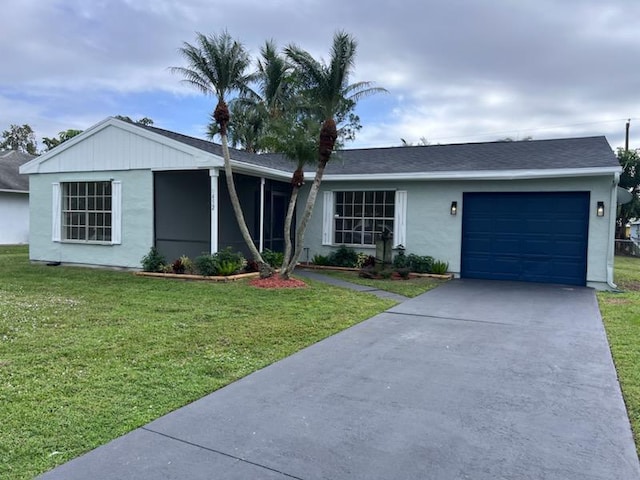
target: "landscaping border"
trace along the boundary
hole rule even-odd
[[[225,276],[208,276],[189,274],[162,273],[158,272],[149,272],[139,271],[134,273],[134,275],[139,276],[157,278],[173,279],[197,281],[222,282],[230,282],[250,278],[255,278],[259,276],[259,272],[253,272],[233,275]]]
[[[307,264],[301,264],[297,268],[316,270],[337,271],[358,272],[362,269],[357,268],[347,267],[330,266]],[[450,273],[442,275],[438,274],[418,273],[411,272],[409,277],[418,278],[432,278],[446,280],[450,280],[454,278],[454,274]]]

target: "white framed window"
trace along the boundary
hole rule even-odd
[[[89,182],[67,182],[62,184],[62,240],[97,242],[111,242],[112,232],[112,190],[110,181],[93,181]]]
[[[395,190],[383,190],[381,191],[340,191],[334,192],[334,220],[333,243],[351,245],[375,245],[376,236],[386,231],[394,232]]]
[[[406,246],[406,221],[407,191],[391,190],[365,190],[361,191],[344,191],[324,192],[323,232],[322,241],[323,245],[335,245],[374,246],[377,235],[386,230],[393,233],[393,242],[394,246],[401,244]]]
[[[121,206],[121,182],[110,181],[74,181],[57,183],[53,183],[53,214],[52,241],[62,241],[105,244],[121,244]]]

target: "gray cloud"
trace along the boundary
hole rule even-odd
[[[22,0],[3,7],[3,24],[0,31],[0,129],[11,123],[34,123],[40,136],[50,136],[67,128],[83,128],[109,114],[139,112],[175,122],[165,127],[201,135],[193,129],[206,123],[207,99],[202,99],[204,118],[181,118],[180,100],[196,96],[166,69],[182,62],[176,51],[184,41],[193,41],[195,31],[214,33],[226,28],[256,53],[265,39],[273,39],[282,45],[294,42],[317,56],[326,57],[332,34],[340,28],[354,34],[360,43],[354,80],[371,80],[389,89],[390,95],[364,100],[359,109],[364,125],[356,144],[362,146],[399,144],[401,137],[414,142],[423,136],[434,142],[485,141],[507,136],[543,138],[577,135],[606,134],[614,147],[621,144],[625,118],[631,117],[640,124],[639,68],[640,39],[633,21],[640,17],[640,4],[634,1],[550,0],[454,0],[393,2],[385,0],[362,2],[299,0],[240,0],[232,2],[197,0],[108,0],[87,2],[79,0]],[[632,136],[632,145],[640,146],[640,134]],[[148,99],[155,94],[159,99],[155,104]],[[145,95],[137,104],[136,95]]]

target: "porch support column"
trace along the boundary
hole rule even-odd
[[[218,208],[219,186],[218,177],[219,173],[218,169],[209,169],[210,179],[210,190],[211,194],[210,203],[211,214],[210,219],[211,228],[210,237],[210,252],[215,254],[218,250]]]
[[[260,214],[259,219],[260,217],[259,224],[259,250],[262,254],[264,247],[264,220],[265,198],[265,178],[261,176],[260,183]]]

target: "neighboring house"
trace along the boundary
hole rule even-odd
[[[328,164],[318,200],[303,243],[310,259],[345,244],[364,252],[375,253],[375,235],[385,228],[393,232],[394,245],[403,245],[408,253],[427,255],[449,262],[449,271],[463,277],[605,286],[612,283],[616,187],[621,168],[604,136],[568,139],[346,150],[337,153]],[[109,118],[20,168],[31,177],[31,231],[30,254],[31,260],[124,267],[140,267],[140,260],[154,244],[170,260],[184,254],[192,256],[230,246],[243,251],[244,247],[228,199],[220,145],[152,127],[136,125]],[[278,155],[256,155],[231,149],[232,164],[247,223],[260,248],[282,249],[282,223],[289,196],[292,164]],[[303,203],[314,173],[310,169],[299,205]]]
[[[20,175],[19,170],[20,166],[33,159],[33,155],[11,150],[0,150],[0,244],[4,245],[11,244],[26,244],[29,240],[29,180],[27,175]]]

